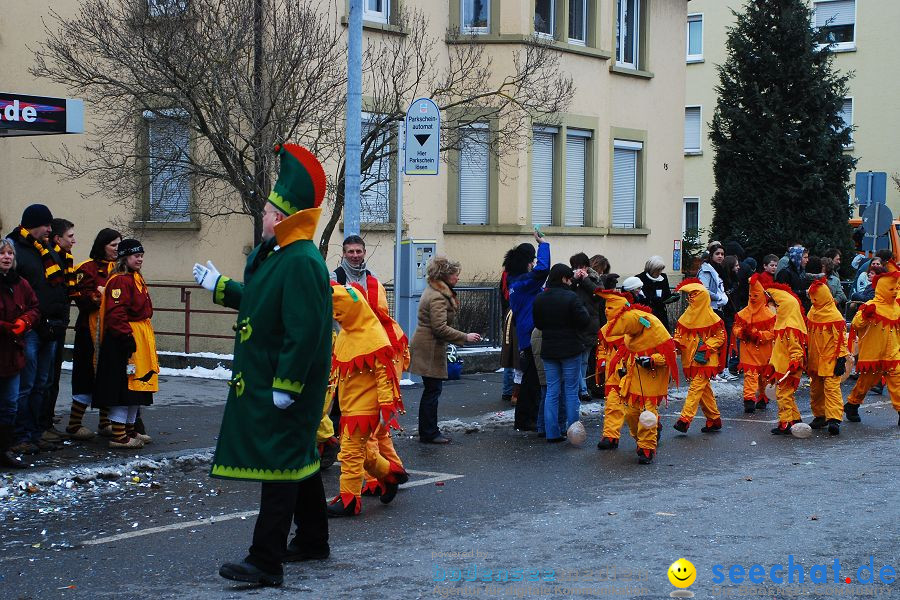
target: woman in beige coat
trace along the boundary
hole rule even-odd
[[[476,333],[464,333],[452,327],[460,304],[453,289],[459,279],[460,263],[441,256],[435,256],[427,267],[428,285],[419,301],[417,324],[410,346],[411,357],[410,372],[422,376],[424,387],[419,407],[419,441],[425,443],[445,444],[451,441],[439,431],[437,415],[438,400],[442,390],[442,381],[448,377],[446,353],[448,343],[460,345],[481,341],[481,336]]]

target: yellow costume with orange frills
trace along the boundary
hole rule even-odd
[[[678,321],[674,338],[675,343],[681,356],[684,374],[690,381],[687,396],[679,419],[673,428],[685,434],[700,405],[706,419],[706,424],[702,431],[707,432],[720,430],[722,426],[721,417],[709,379],[720,372],[726,363],[727,350],[726,345],[726,332],[723,320],[712,310],[709,292],[699,279],[684,279],[675,290],[687,293],[689,305]]]
[[[808,343],[807,366],[806,370],[810,378],[811,409],[814,417],[813,426],[817,429],[826,424],[840,423],[843,410],[843,401],[840,387],[841,373],[835,373],[839,359],[844,358],[842,366],[846,369],[845,358],[849,353],[847,346],[846,323],[834,300],[825,278],[821,278],[811,285],[808,292],[812,305],[807,315]]]
[[[777,305],[775,332],[775,341],[769,366],[766,372],[767,379],[775,382],[778,408],[779,426],[773,429],[773,433],[787,434],[794,423],[800,422],[800,413],[794,397],[805,364],[807,340],[807,329],[801,302],[787,285],[775,283],[766,287],[767,292]]]
[[[875,298],[860,307],[853,320],[850,333],[851,339],[859,337],[859,354],[857,362],[859,377],[847,400],[847,404],[844,408],[849,420],[858,421],[858,408],[870,388],[883,377],[887,385],[894,409],[900,412],[900,306],[897,299],[900,292],[900,272],[891,272],[878,275],[874,278]]]
[[[667,397],[670,378],[678,382],[677,361],[674,343],[665,326],[654,316],[649,308],[637,305],[623,307],[608,329],[608,337],[623,336],[623,344],[613,359],[616,365],[624,361],[627,373],[620,383],[620,394],[625,406],[625,419],[631,434],[637,441],[638,453],[644,463],[654,458],[658,442],[658,426],[648,427],[639,421],[641,412],[648,411],[658,416],[658,403]]]
[[[744,371],[743,397],[745,402],[745,412],[753,412],[755,407],[764,408],[768,401],[764,393],[765,383],[762,374],[768,365],[773,348],[775,315],[768,307],[764,288],[756,273],[749,279],[749,301],[747,306],[735,315],[732,340],[741,340],[739,368]]]
[[[624,408],[620,393],[619,387],[621,380],[619,373],[620,366],[614,360],[617,353],[624,343],[624,335],[613,336],[610,332],[610,326],[620,311],[630,305],[630,298],[623,294],[612,290],[596,290],[596,294],[605,300],[605,311],[607,323],[598,331],[598,343],[596,353],[596,361],[598,376],[600,368],[604,369],[605,377],[605,393],[604,416],[602,438],[597,447],[603,449],[612,449],[617,447],[622,426],[624,422]]]
[[[366,300],[361,288],[333,283],[333,317],[342,326],[334,345],[332,366],[341,410],[340,431],[341,448],[338,458],[341,463],[340,494],[331,503],[341,502],[346,509],[355,502],[355,513],[359,513],[361,492],[365,470],[380,480],[405,473],[399,461],[388,433],[389,426],[397,428],[396,415],[402,408],[393,348],[383,326]],[[372,445],[366,445],[373,436],[378,441]]]

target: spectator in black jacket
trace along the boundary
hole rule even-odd
[[[547,441],[553,443],[565,440],[561,427],[567,428],[580,419],[580,404],[578,396],[578,383],[581,355],[584,349],[579,333],[588,325],[590,318],[587,310],[577,296],[570,288],[575,273],[569,266],[559,263],[550,268],[546,289],[538,295],[534,302],[533,309],[534,326],[542,331],[542,344],[541,353],[544,364],[547,387],[544,409],[544,422]],[[558,419],[560,401],[563,397],[566,405],[566,422],[563,426]]]
[[[60,328],[65,327],[69,304],[66,277],[63,266],[55,258],[49,238],[53,217],[49,208],[41,204],[32,204],[24,210],[20,225],[9,234],[16,247],[16,269],[19,276],[26,280],[34,291],[39,303],[40,317],[31,330],[24,334],[26,364],[21,373],[15,430],[17,444],[21,453],[34,454],[41,450],[55,450],[56,445],[41,439],[43,433],[38,422],[45,401],[47,389],[51,379],[56,343]]]
[[[788,249],[788,263],[786,267],[778,272],[775,279],[777,283],[787,284],[800,299],[804,309],[805,314],[812,305],[807,292],[808,287],[805,276],[806,274],[805,268],[809,259],[809,251],[801,245],[794,245]]]
[[[578,253],[570,258],[570,265],[574,273],[573,288],[587,310],[590,317],[587,327],[583,329],[580,335],[585,348],[581,356],[579,391],[579,397],[582,402],[588,402],[592,400],[587,383],[590,359],[597,346],[597,336],[600,328],[601,298],[593,293],[596,289],[601,288],[601,275],[590,268],[590,260],[585,253]]]
[[[645,270],[636,276],[643,282],[642,292],[650,304],[654,314],[669,331],[670,327],[666,309],[666,301],[672,294],[667,276],[664,272],[666,266],[662,257],[654,255],[650,257],[645,264]]]

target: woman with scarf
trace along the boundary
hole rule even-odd
[[[788,263],[786,267],[778,272],[775,278],[776,283],[787,285],[793,292],[801,302],[804,312],[809,310],[811,304],[807,292],[806,273],[805,268],[809,260],[809,253],[807,249],[800,245],[793,245],[788,250]]]
[[[104,228],[96,236],[89,254],[90,259],[80,264],[75,271],[75,288],[73,296],[79,312],[75,325],[72,374],[72,403],[66,432],[75,440],[85,440],[93,438],[96,434],[82,424],[83,417],[92,400],[94,385],[94,369],[95,349],[99,344],[99,326],[101,302],[106,284],[115,264],[121,234],[114,229]],[[108,410],[104,408],[101,412],[99,426],[100,431],[108,435],[112,433],[108,416]]]
[[[846,358],[849,354],[847,346],[846,331],[846,323],[828,286],[827,279],[823,277],[812,284],[808,291],[812,306],[807,315],[808,341],[807,372],[810,378],[810,406],[814,418],[810,423],[811,428],[820,429],[827,426],[829,434],[837,436],[840,432],[840,426],[843,409],[843,400],[840,388],[841,376],[846,372]]]
[[[709,379],[719,373],[724,365],[727,354],[725,325],[720,316],[713,311],[710,305],[710,297],[704,284],[697,279],[690,278],[682,281],[676,289],[687,294],[688,306],[678,321],[674,338],[675,344],[682,358],[683,372],[690,382],[687,395],[680,417],[673,426],[679,432],[686,434],[699,405],[706,418],[705,426],[700,429],[705,433],[721,431],[722,420]]]
[[[625,374],[619,386],[624,409],[624,419],[632,436],[637,442],[638,464],[650,464],[655,456],[659,437],[658,403],[667,398],[670,378],[678,382],[676,347],[670,335],[661,322],[644,307],[637,305],[629,305],[620,310],[610,323],[607,333],[610,338],[622,337],[623,343],[613,359],[613,365],[608,369],[625,367]]]
[[[744,371],[743,396],[745,413],[752,413],[756,410],[764,410],[767,406],[768,400],[764,392],[766,383],[762,376],[768,365],[772,351],[774,335],[775,314],[768,306],[764,288],[759,275],[755,274],[750,277],[749,286],[748,305],[736,314],[732,337],[732,351],[736,340],[740,340],[740,361],[738,367]]]
[[[15,268],[16,255],[14,242],[6,238],[0,238],[0,466],[12,468],[24,468],[28,466],[11,449],[14,444],[14,429],[16,416],[20,373],[25,365],[25,357],[23,336],[39,318],[38,301],[29,283],[18,274]]]
[[[152,405],[154,391],[158,391],[158,365],[154,332],[151,323],[153,308],[147,286],[141,274],[145,250],[137,239],[125,239],[118,244],[116,267],[107,281],[101,303],[99,328],[101,337],[98,354],[95,388],[92,403],[96,406],[110,408],[109,416],[113,433],[109,443],[110,448],[130,449],[139,448],[150,441],[149,437],[134,430],[139,407]]]
[[[769,286],[765,289],[776,305],[776,320],[774,328],[775,339],[772,354],[766,372],[766,380],[775,384],[778,409],[778,426],[771,430],[774,435],[789,435],[792,426],[802,420],[795,398],[796,393],[805,364],[808,332],[801,302],[787,285],[777,283]]]

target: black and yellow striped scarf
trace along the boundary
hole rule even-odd
[[[54,246],[54,250],[63,262],[63,267],[62,269],[67,288],[67,292],[70,297],[75,296],[76,275],[73,255],[56,244]]]
[[[37,249],[41,257],[45,271],[45,277],[49,284],[54,286],[65,283],[65,276],[63,271],[50,252],[41,242],[32,236],[25,227],[20,227],[17,233],[19,240],[24,244],[31,245]]]

